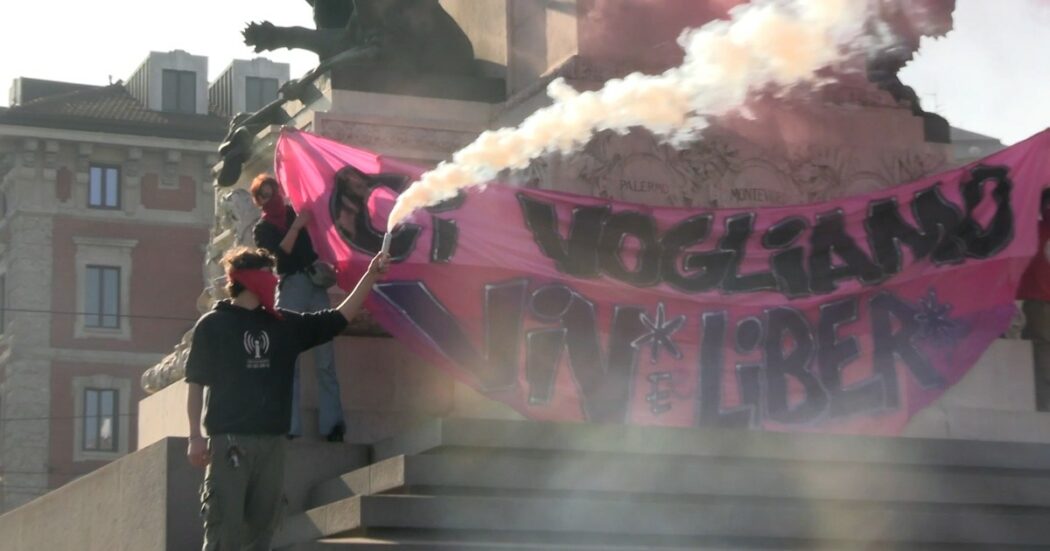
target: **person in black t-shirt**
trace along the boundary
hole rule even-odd
[[[187,455],[191,465],[207,469],[201,491],[205,551],[236,549],[268,550],[276,523],[283,485],[285,445],[290,422],[291,390],[295,361],[301,352],[331,340],[343,330],[360,308],[375,282],[386,272],[389,255],[376,255],[359,282],[338,308],[303,314],[275,308],[276,275],[272,271],[276,261],[266,250],[241,247],[230,251],[223,258],[231,300],[221,301],[197,322],[186,367],[188,388],[187,411],[190,428]],[[202,407],[208,439],[201,437]]]
[[[330,307],[327,290],[314,284],[308,274],[318,258],[305,227],[311,214],[305,210],[300,216],[285,203],[282,191],[276,179],[267,174],[260,174],[253,182],[250,189],[254,202],[262,210],[262,217],[252,230],[256,246],[266,249],[276,257],[276,270],[280,280],[276,306],[298,312],[314,312]],[[345,430],[345,423],[338,379],[336,374],[334,348],[331,343],[322,343],[313,349],[314,361],[318,390],[318,430],[330,441],[342,441]],[[302,432],[299,403],[300,391],[299,371],[296,367],[293,376],[290,437],[300,436]]]

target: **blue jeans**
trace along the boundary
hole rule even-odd
[[[334,347],[330,341],[312,349],[313,353],[318,389],[318,428],[322,437],[330,434],[335,426],[345,424],[340,395],[340,390],[335,368]],[[314,312],[330,308],[329,298],[326,290],[314,285],[306,274],[300,272],[283,277],[276,299],[276,305],[281,308],[296,312]],[[301,386],[300,382],[299,361],[297,360],[293,381],[292,413],[290,434],[296,436],[302,435],[300,403]]]

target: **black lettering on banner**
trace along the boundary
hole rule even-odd
[[[530,330],[526,336],[526,379],[529,384],[529,403],[534,404],[547,404],[553,396],[554,387],[557,376],[557,369],[566,346],[566,335],[567,331],[564,327]],[[567,287],[559,285],[541,288],[533,293],[530,303],[531,312],[538,320],[547,323],[560,323],[574,299],[574,293]]]
[[[520,339],[523,327],[525,293],[528,284],[527,280],[516,280],[505,283],[485,285],[484,318],[486,330],[485,339],[485,358],[488,368],[485,372],[490,374],[487,388],[498,388],[515,386],[517,382],[517,369],[520,353]]]
[[[646,396],[646,400],[649,404],[650,412],[655,415],[661,415],[671,410],[673,406],[672,402],[674,383],[673,374],[669,372],[656,372],[648,375],[647,378],[650,384],[650,391]]]
[[[750,409],[750,427],[757,427],[761,408],[761,378],[763,367],[760,363],[738,362],[735,369],[740,398],[741,407]],[[736,332],[736,346],[738,354],[747,354],[760,350],[764,342],[764,329],[761,319],[754,317],[749,317],[738,322]]]
[[[371,212],[367,206],[370,197],[377,187],[386,187],[397,192],[403,189],[406,180],[403,176],[384,174],[371,176],[374,182],[364,195],[337,190],[331,195],[330,212],[333,222],[338,222],[344,212],[344,203],[348,201],[353,208],[353,231],[349,230],[336,224],[339,234],[352,248],[374,255],[380,251],[385,231],[378,229],[373,222]],[[412,253],[423,228],[417,224],[401,223],[393,233],[389,251],[392,261],[399,262],[406,260]],[[432,212],[444,212],[459,208],[466,201],[466,196],[461,192],[457,196],[438,205],[426,209]]]
[[[738,354],[746,354],[756,351],[763,341],[763,334],[764,330],[762,326],[761,320],[756,317],[749,317],[738,322],[736,332],[736,350]]]
[[[524,304],[528,282],[524,280],[514,280],[504,283],[486,285],[484,323],[487,330],[485,356],[479,354],[456,319],[437,299],[422,282],[402,282],[380,283],[376,285],[375,292],[399,311],[428,337],[445,357],[461,366],[474,376],[483,391],[510,389],[517,384],[521,334],[523,329]]]
[[[431,263],[447,263],[451,261],[458,245],[459,229],[455,220],[447,220],[432,215],[454,211],[462,207],[466,202],[467,196],[463,191],[459,191],[456,195],[451,198],[426,208],[427,212],[431,213],[432,229],[430,259]]]
[[[873,342],[873,367],[881,380],[884,391],[884,405],[891,408],[899,408],[899,386],[896,368],[896,360],[901,359],[923,388],[934,388],[943,387],[946,383],[944,379],[915,347],[913,340],[920,328],[915,318],[915,310],[909,305],[888,292],[881,292],[870,298],[870,311]],[[894,333],[894,318],[899,323],[899,329]]]
[[[738,363],[736,367],[736,375],[740,396],[741,408],[750,409],[750,419],[749,428],[758,427],[761,409],[761,399],[762,385],[761,381],[763,368],[762,364]]]
[[[965,243],[957,236],[959,225],[962,220],[962,213],[957,206],[946,199],[941,192],[939,183],[930,188],[919,192],[912,202],[912,212],[925,233],[939,233],[939,240],[933,253],[932,259],[935,265],[953,264],[964,261]]]
[[[573,303],[575,296],[574,290],[564,285],[559,284],[544,286],[533,292],[530,302],[530,309],[533,315],[541,321],[553,323],[560,323]]]
[[[402,262],[410,256],[415,248],[416,243],[423,230],[420,225],[403,223],[392,234],[389,252],[392,262]],[[384,232],[362,232],[362,222],[358,222],[358,230],[354,238],[356,243],[362,243],[358,246],[371,254],[378,254],[382,246]]]
[[[626,422],[637,364],[638,349],[632,344],[648,331],[642,320],[645,308],[622,306],[615,306],[608,339],[608,357],[602,375],[597,377],[601,382],[592,393],[593,399],[585,400],[587,411],[594,413],[588,418],[600,422]],[[602,364],[580,366],[593,372],[595,368],[601,368]],[[580,371],[574,366],[577,381],[581,380]]]
[[[701,292],[717,288],[724,280],[733,262],[734,252],[723,249],[724,239],[717,248],[711,251],[686,253],[682,261],[683,267],[686,271],[698,274],[682,281],[682,289],[691,292]]]
[[[439,214],[453,211],[462,208],[465,204],[467,200],[467,195],[463,190],[456,192],[456,195],[437,204],[425,207],[426,211],[431,214]]]
[[[446,263],[450,262],[454,254],[458,240],[459,230],[455,220],[445,220],[433,216],[432,241],[430,256],[431,263]]]
[[[657,237],[656,222],[651,216],[637,212],[625,211],[609,215],[606,219],[599,243],[598,254],[600,266],[605,273],[616,279],[637,287],[653,286],[659,283],[661,255],[661,250]],[[637,255],[636,269],[632,270],[628,268],[623,258],[624,248],[628,236],[633,236],[641,243]]]
[[[744,396],[755,401],[744,401],[742,406],[729,410],[722,410],[721,394],[727,325],[727,315],[725,311],[704,313],[702,317],[702,338],[700,346],[698,408],[697,422],[699,426],[735,428],[747,428],[755,422],[757,397],[753,396]]]
[[[772,272],[766,271],[742,275],[738,273],[746,256],[746,245],[752,234],[755,217],[755,213],[747,213],[731,216],[726,221],[726,232],[718,247],[732,253],[727,270],[722,283],[722,289],[729,293],[753,292],[763,290],[777,289],[777,283]]]
[[[932,254],[931,259],[936,266],[963,261],[964,244],[957,236],[957,231],[962,218],[961,212],[940,194],[940,183],[915,193],[911,205],[912,213],[919,227],[913,227],[902,218],[896,198],[889,198],[872,201],[869,205],[865,226],[869,237],[869,243],[876,261],[887,275],[894,275],[900,272],[903,263],[901,243],[909,248],[915,260],[920,260]]]
[[[545,255],[554,260],[557,269],[561,272],[577,278],[596,278],[599,274],[598,249],[604,222],[610,211],[609,206],[587,207],[577,206],[573,211],[567,240],[563,239],[559,233],[557,213],[553,204],[534,199],[523,193],[519,193],[517,197],[521,206],[525,220],[537,244]]]
[[[712,273],[705,269],[690,275],[683,274],[680,270],[680,266],[690,264],[689,260],[694,253],[682,253],[686,248],[703,242],[709,236],[713,215],[697,215],[689,218],[677,224],[664,235],[661,241],[662,256],[661,261],[661,268],[662,278],[673,287],[684,292],[697,292],[713,288],[722,280],[722,273]],[[681,262],[680,256],[684,257]]]
[[[1008,176],[1008,168],[980,166],[972,171],[970,179],[962,183],[961,189],[965,205],[966,215],[959,229],[959,236],[966,244],[966,251],[968,256],[981,259],[988,258],[998,253],[1012,241],[1014,229],[1014,217],[1010,199],[1012,183]],[[982,201],[985,182],[995,182],[995,187],[991,193],[996,205],[996,210],[986,230],[974,218],[974,212]]]
[[[787,424],[799,424],[813,421],[824,412],[828,403],[827,394],[818,380],[808,369],[813,357],[814,347],[812,332],[804,315],[794,308],[777,307],[767,310],[767,334],[765,344],[765,369],[766,413],[771,420]],[[804,397],[800,403],[793,405],[789,404],[788,381],[789,376],[797,380],[803,387]],[[785,350],[785,337],[790,337],[791,351]]]
[[[725,219],[724,231],[713,250],[699,251],[691,249],[711,238],[715,214],[700,214],[682,220],[661,236],[653,215],[635,211],[611,212],[610,205],[574,207],[566,237],[562,237],[555,203],[517,194],[526,222],[541,252],[553,260],[558,271],[573,277],[591,279],[604,275],[636,287],[648,287],[664,282],[683,293],[699,293],[718,289],[728,294],[775,290],[790,298],[833,293],[841,280],[856,279],[863,285],[879,284],[904,269],[903,246],[908,248],[914,261],[928,258],[937,266],[965,261],[966,256],[985,259],[1003,250],[1013,238],[1014,215],[1010,201],[1012,184],[1006,167],[978,167],[961,186],[966,211],[944,198],[939,182],[915,193],[911,201],[912,221],[906,220],[896,197],[872,200],[863,221],[867,239],[856,239],[849,233],[845,214],[841,209],[818,214],[808,237],[808,247],[801,243],[811,224],[800,216],[788,216],[767,227],[760,243],[768,253],[768,271],[739,272],[752,266],[748,259],[748,245],[754,233],[756,212],[736,214]],[[986,182],[996,184],[991,194],[996,208],[985,229],[974,214],[982,204]],[[440,241],[435,258],[449,258],[454,250],[455,232],[436,221],[435,239],[448,234],[450,242]],[[382,234],[362,232],[376,248]],[[628,245],[637,241],[637,255]]]
[[[836,281],[848,278],[859,278],[863,284],[875,284],[883,279],[883,272],[856,243],[846,230],[843,211],[838,210],[816,216],[818,221],[811,234],[811,248],[809,260],[811,290],[817,294],[826,294],[837,290]],[[833,265],[833,254],[844,260],[844,265]]]
[[[354,232],[352,236],[347,232],[341,231],[339,235],[354,248],[370,255],[378,254],[381,249],[385,232],[376,229],[372,222],[370,212],[362,203],[354,220]],[[412,253],[419,237],[422,233],[422,227],[416,224],[403,223],[398,225],[392,236],[389,251],[392,261],[399,262],[406,260]]]
[[[611,423],[623,423],[626,419],[638,352],[631,343],[646,332],[641,318],[644,309],[632,307],[616,307],[610,330],[607,355],[603,358],[600,347],[595,305],[564,285],[552,284],[543,287],[534,292],[530,303],[533,314],[542,320],[559,321],[565,331],[563,340],[550,337],[538,339],[535,346],[563,344],[567,347],[570,367],[578,389],[585,418],[589,421]],[[553,365],[550,369],[555,369],[557,364],[549,360],[560,356],[560,351],[533,349],[529,352],[547,360],[546,365],[535,364],[542,367]]]
[[[776,279],[779,290],[787,297],[792,298],[810,295],[810,285],[804,265],[805,261],[805,249],[800,246],[793,246],[808,227],[807,221],[799,217],[791,217],[779,221],[769,227],[763,237],[763,247],[773,250],[780,250],[771,256],[773,274]]]
[[[899,245],[903,243],[910,248],[915,259],[923,259],[932,252],[940,238],[939,231],[927,232],[920,232],[906,222],[900,214],[897,198],[887,198],[870,202],[868,206],[868,214],[865,220],[865,226],[869,236],[869,241],[875,261],[880,265],[886,274],[891,275],[899,273],[902,267],[902,253]]]
[[[883,382],[877,376],[855,384],[848,389],[843,386],[842,370],[859,356],[860,352],[856,337],[839,340],[838,333],[839,326],[857,321],[858,298],[850,298],[821,305],[817,337],[817,356],[821,382],[829,395],[829,414],[832,418],[847,416],[860,412],[880,409],[883,405]]]
[[[558,366],[563,355],[566,332],[564,328],[529,331],[526,336],[526,363],[525,374],[528,385],[528,402],[532,405],[547,405],[553,397]]]

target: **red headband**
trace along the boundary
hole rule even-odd
[[[232,270],[228,276],[234,281],[240,284],[257,296],[264,311],[279,319],[283,318],[275,308],[275,296],[279,278],[271,271],[262,269],[246,269],[244,270]]]

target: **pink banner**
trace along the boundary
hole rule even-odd
[[[530,418],[677,426],[705,426],[897,434],[915,413],[958,381],[1010,324],[1018,281],[1037,248],[1038,205],[1042,188],[1050,184],[1050,132],[1045,132],[976,164],[864,196],[817,204],[755,209],[699,209],[657,208],[555,192],[491,185],[415,215],[395,233],[391,250],[395,263],[366,306],[383,327],[425,360]],[[386,216],[402,187],[423,169],[301,132],[285,131],[277,146],[276,172],[296,207],[315,211],[311,232],[320,255],[339,267],[341,287],[349,290],[381,243]],[[348,165],[379,177],[370,186],[336,182],[337,172]]]

